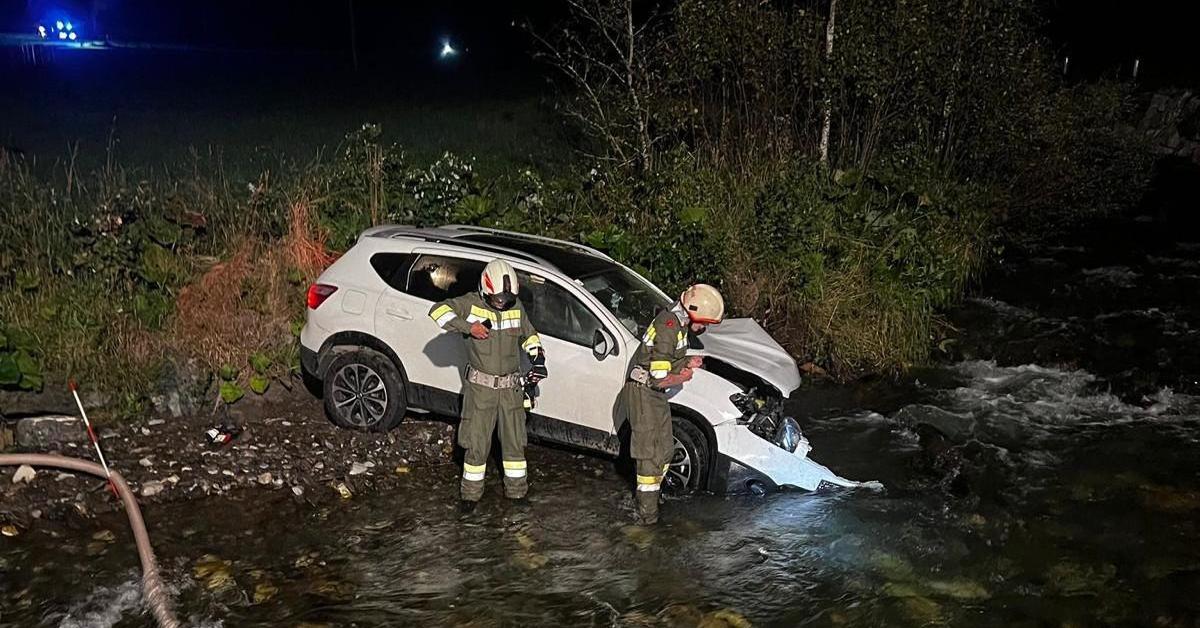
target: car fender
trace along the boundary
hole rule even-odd
[[[409,381],[402,361],[388,344],[368,333],[357,330],[348,330],[331,335],[322,343],[318,352],[318,366],[315,374],[318,378],[323,379],[330,363],[342,349],[349,350],[362,347],[371,349],[388,357],[396,367],[406,385]]]
[[[702,369],[698,369],[693,372],[693,378],[682,386],[668,391],[668,398],[672,405],[684,408],[703,418],[711,426],[735,421],[742,415],[729,398],[735,394],[742,392],[736,385],[723,378]]]

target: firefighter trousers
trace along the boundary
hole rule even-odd
[[[508,498],[519,499],[525,497],[528,489],[525,449],[527,444],[526,413],[523,405],[524,397],[521,388],[495,389],[464,381],[462,418],[459,426],[458,443],[465,451],[461,488],[462,500],[477,501],[482,497],[487,463],[492,442],[492,434],[499,427],[505,494]]]
[[[661,485],[673,452],[672,422],[666,393],[632,381],[626,384],[624,391],[631,430],[630,453],[636,464],[636,499],[640,518],[646,523],[653,523],[657,521]]]

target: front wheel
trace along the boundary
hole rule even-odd
[[[686,495],[697,491],[707,485],[710,456],[710,447],[704,432],[692,422],[679,416],[672,416],[673,450],[666,474],[663,480],[663,490],[672,495]]]
[[[326,371],[323,384],[325,409],[330,420],[339,427],[368,431],[385,432],[399,424],[405,415],[407,402],[403,379],[395,365],[385,356],[371,349],[361,348],[338,354]]]

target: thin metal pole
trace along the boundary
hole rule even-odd
[[[77,385],[73,379],[69,381],[69,387],[75,400],[90,439],[93,444],[101,464],[109,483],[109,489],[117,496],[117,489],[113,482],[111,472],[107,464],[98,441],[98,439],[87,416],[77,391]]]

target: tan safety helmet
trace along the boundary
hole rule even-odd
[[[482,299],[493,308],[499,310],[506,310],[512,307],[516,302],[519,291],[518,277],[515,270],[507,261],[496,259],[486,265],[481,276],[479,289]]]
[[[695,324],[706,325],[718,324],[723,320],[725,309],[723,298],[717,289],[708,284],[694,284],[684,291],[680,299],[681,303],[691,322]]]

